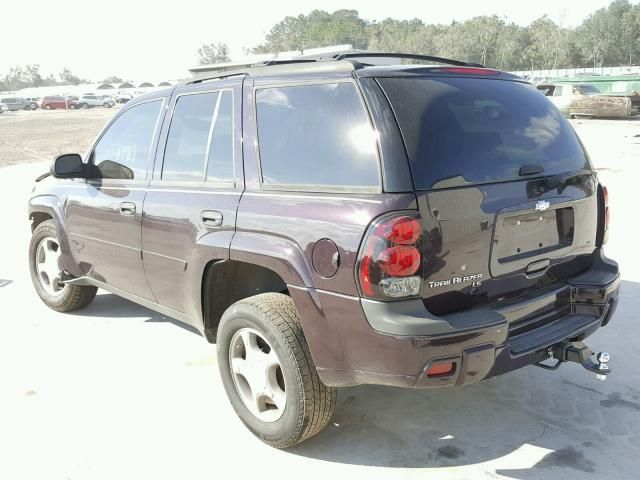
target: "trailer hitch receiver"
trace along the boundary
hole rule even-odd
[[[606,352],[601,352],[595,355],[595,361],[592,359],[594,352],[582,342],[562,342],[549,347],[547,350],[549,357],[558,361],[553,365],[548,365],[541,362],[535,365],[548,370],[555,370],[563,363],[570,362],[577,363],[587,370],[595,374],[598,381],[605,381],[607,376],[611,371],[608,365],[611,356]]]

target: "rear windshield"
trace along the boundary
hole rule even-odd
[[[417,189],[432,189],[519,179],[522,165],[531,165],[542,172],[534,176],[551,175],[590,168],[589,162],[574,131],[555,106],[533,86],[518,82],[472,78],[383,78],[379,80],[391,103],[399,123],[407,148]]]

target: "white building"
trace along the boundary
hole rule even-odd
[[[169,81],[161,81],[157,82],[143,81],[116,83],[90,83],[75,85],[60,85],[41,87],[31,87],[12,92],[6,92],[19,97],[40,97],[56,95],[69,96],[69,95],[80,96],[87,94],[110,95],[114,96],[120,94],[130,94],[133,96],[138,96],[148,92],[154,91],[172,86],[178,82],[178,80],[173,80]]]

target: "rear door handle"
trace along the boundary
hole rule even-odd
[[[136,206],[135,203],[129,202],[124,202],[120,204],[120,213],[123,215],[131,216],[135,214],[136,210]]]
[[[203,211],[201,214],[201,220],[203,224],[208,227],[220,227],[223,222],[223,214],[218,211]]]

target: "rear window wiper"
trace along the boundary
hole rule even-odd
[[[544,167],[538,164],[527,163],[529,164],[524,164],[520,167],[519,172],[519,176],[526,176],[538,174],[544,172]]]

